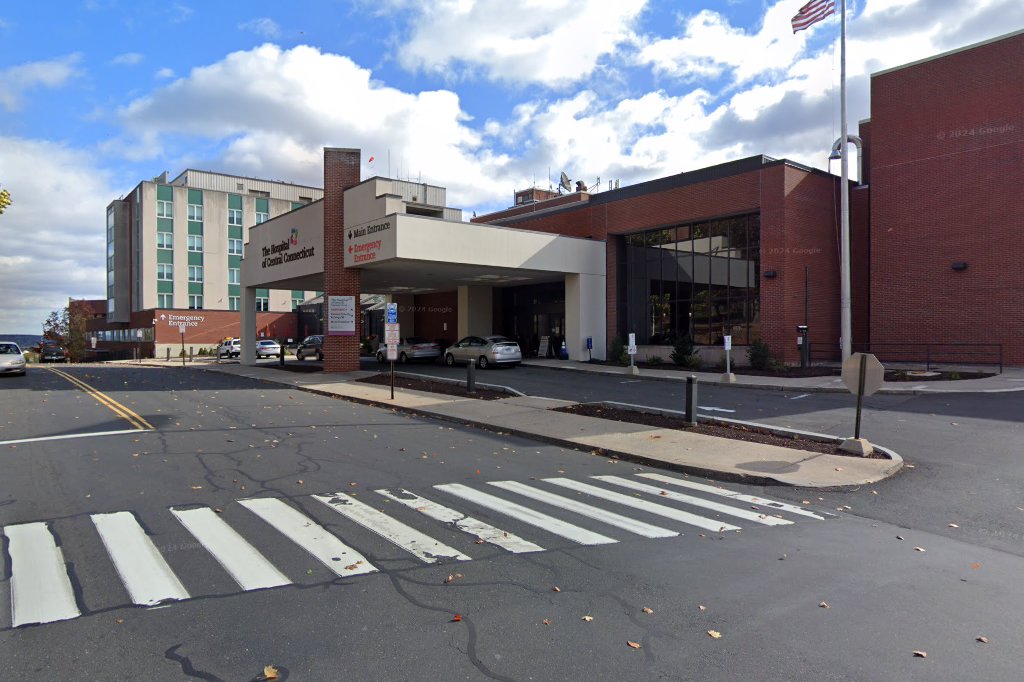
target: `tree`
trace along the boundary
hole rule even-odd
[[[61,344],[67,352],[71,362],[81,362],[88,344],[85,311],[80,307],[71,302],[69,306],[51,312],[47,319],[43,324],[43,337]]]
[[[5,189],[0,189],[0,214],[3,214],[6,208],[11,205],[12,201],[9,191]]]

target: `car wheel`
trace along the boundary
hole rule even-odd
[[[316,356],[318,361],[323,361],[323,353],[320,351],[318,351]]]
[[[296,359],[300,361],[304,361],[305,357],[300,351],[296,351]]]
[[[376,358],[379,364],[383,364],[385,361],[385,356],[383,352],[379,351],[376,354]]]
[[[446,354],[444,358],[445,365],[451,367],[455,365],[455,357],[451,354]]]
[[[399,362],[402,364],[406,364],[410,361],[409,360],[407,356],[404,352],[400,354],[399,358]]]
[[[480,356],[478,360],[477,365],[480,369],[485,369],[489,366],[489,362],[486,356]]]

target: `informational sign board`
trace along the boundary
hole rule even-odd
[[[731,335],[727,335],[723,337],[724,346],[724,350],[732,350],[732,340]]]
[[[97,346],[97,337],[94,336],[90,338],[91,346],[94,350]]]
[[[400,342],[400,325],[397,323],[385,323],[385,343],[389,346],[393,345],[397,346]]]
[[[637,352],[636,337],[635,333],[630,333],[628,337],[628,344],[627,353],[630,355],[635,355]]]
[[[543,358],[547,357],[549,351],[550,345],[550,338],[547,336],[541,336],[540,343],[538,351],[538,357]]]
[[[861,366],[861,358],[864,357],[864,384],[863,395],[871,395],[880,389],[884,382],[884,367],[873,354],[853,353],[842,365],[841,376],[844,383],[853,394],[857,395],[860,380]]]
[[[398,318],[397,303],[386,303],[386,324],[398,324]]]
[[[178,330],[181,335],[185,335],[186,325],[182,324],[181,324],[178,326]]]
[[[335,336],[354,336],[356,327],[356,313],[355,296],[327,296],[328,308],[327,314],[328,320],[328,335]]]
[[[386,359],[390,361],[396,361],[398,357],[397,344],[387,344],[387,352]]]

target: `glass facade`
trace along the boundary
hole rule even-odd
[[[745,345],[760,338],[759,292],[760,225],[758,213],[689,223],[625,235],[621,241],[618,272],[619,280],[620,337],[635,332],[639,344],[674,344],[678,338],[689,335],[697,344],[720,345],[724,335],[731,335],[734,344]]]

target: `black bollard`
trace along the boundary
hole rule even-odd
[[[467,364],[467,391],[470,395],[475,393],[475,373],[476,365],[475,361],[471,360]]]
[[[698,379],[694,374],[686,378],[686,389],[685,420],[687,426],[697,426],[697,417],[696,413],[697,405],[697,389]]]

